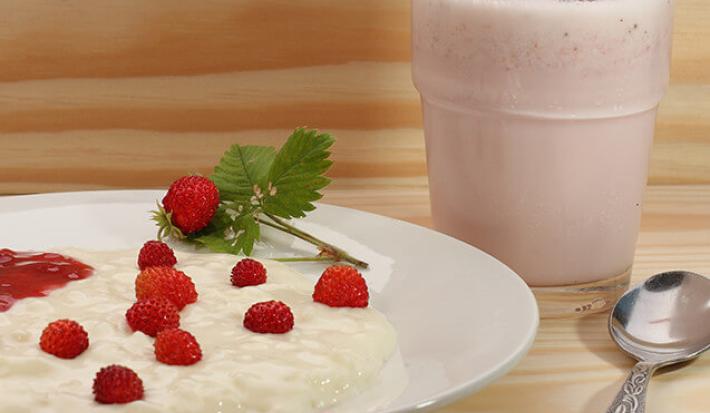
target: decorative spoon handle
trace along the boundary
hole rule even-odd
[[[638,362],[633,368],[613,402],[606,413],[645,413],[645,404],[647,385],[650,379],[657,367],[655,364],[646,362]]]

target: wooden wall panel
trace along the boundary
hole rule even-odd
[[[416,187],[425,184],[425,161],[418,97],[409,77],[409,0],[192,0],[170,1],[112,0],[98,3],[85,0],[0,0],[0,194],[97,188],[163,186],[177,175],[192,171],[207,172],[230,142],[279,143],[292,127],[305,125],[333,132],[338,138],[333,172],[337,186],[377,184],[385,179]],[[677,0],[672,86],[661,108],[649,182],[669,184],[710,183],[710,2],[703,0]]]

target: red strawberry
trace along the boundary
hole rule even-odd
[[[89,344],[88,334],[81,325],[72,320],[62,319],[50,323],[43,331],[40,340],[40,346],[43,351],[61,358],[68,359],[73,359],[82,353],[88,348]]]
[[[232,270],[231,282],[234,286],[241,287],[259,285],[266,282],[266,269],[261,263],[252,259],[246,258],[239,261]]]
[[[332,307],[367,307],[369,299],[368,287],[364,279],[361,275],[354,267],[343,265],[334,265],[327,268],[323,273],[317,283],[314,290],[313,297],[314,301],[322,303]]]
[[[177,262],[177,260],[172,249],[162,241],[149,241],[144,244],[139,253],[138,260],[138,267],[142,270],[148,267],[155,266],[164,266],[173,267]]]
[[[134,371],[126,367],[115,365],[110,365],[99,370],[94,380],[93,387],[93,392],[97,402],[105,404],[127,403],[142,399],[144,392],[142,381]]]
[[[219,191],[212,181],[207,178],[199,176],[184,176],[173,182],[162,201],[162,207],[158,206],[160,210],[154,213],[154,218],[160,227],[159,236],[167,235],[177,235],[178,238],[198,231],[207,226],[214,215],[219,203]]]
[[[140,300],[153,297],[162,297],[167,299],[173,303],[180,311],[188,304],[196,302],[198,294],[190,277],[182,272],[171,267],[148,267],[139,273],[135,281],[135,286],[136,298]]]
[[[186,331],[175,328],[161,331],[157,336],[154,345],[154,351],[157,360],[162,363],[172,365],[191,365],[199,362],[202,358],[202,353],[199,344],[193,335]]]
[[[165,329],[179,327],[180,323],[180,318],[177,307],[173,303],[167,299],[162,297],[155,297],[141,300],[135,303],[126,313],[126,318],[129,325],[133,331],[140,331],[154,338],[157,333]]]
[[[289,307],[281,301],[268,301],[254,304],[249,308],[244,317],[243,323],[244,327],[253,332],[258,333],[266,333],[281,334],[286,333],[292,329],[294,325],[294,317]]]

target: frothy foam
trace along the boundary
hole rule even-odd
[[[490,108],[535,116],[580,118],[617,116],[644,111],[655,107],[667,84],[670,53],[672,4],[670,0],[561,1],[555,0],[413,0],[413,26],[414,80],[419,90],[430,99],[464,110],[472,106]]]

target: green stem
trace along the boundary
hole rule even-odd
[[[368,268],[369,264],[352,256],[342,249],[317,238],[316,237],[301,230],[280,219],[280,218],[271,214],[265,213],[273,223],[259,218],[259,222],[271,227],[288,233],[316,246],[329,258],[333,261],[343,260],[361,268]]]
[[[296,257],[274,258],[269,258],[275,261],[284,262],[334,262],[336,258],[330,257],[326,257],[317,256],[313,257]]]

